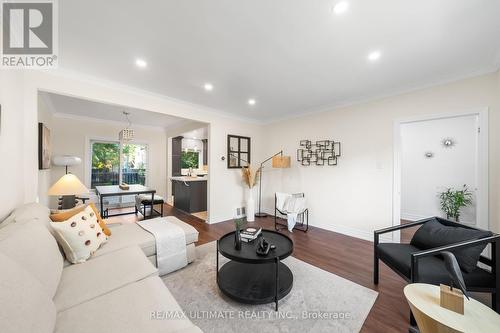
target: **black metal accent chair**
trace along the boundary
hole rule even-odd
[[[484,267],[477,266],[470,272],[462,271],[468,291],[492,293],[492,308],[500,314],[500,293],[497,288],[500,284],[500,275],[498,270],[500,266],[500,235],[491,233],[490,236],[477,239],[465,240],[429,249],[421,249],[411,244],[391,243],[379,243],[380,235],[424,224],[431,221],[437,221],[446,227],[456,227],[487,232],[483,230],[437,217],[434,217],[418,221],[374,231],[374,270],[373,274],[374,283],[378,285],[379,277],[379,259],[409,283],[427,283],[437,285],[442,284],[449,284],[449,277],[444,265],[444,261],[439,257],[440,252],[461,250],[477,246],[485,246],[491,243],[491,259],[481,255],[478,260]]]
[[[275,193],[275,199],[274,220],[275,230],[277,231],[281,230],[288,229],[288,227],[285,223],[278,222],[278,218],[286,217],[286,213],[277,208],[277,197]],[[299,219],[301,222],[296,224],[293,230],[299,230],[304,232],[308,232],[309,211],[307,207],[303,212],[299,214]],[[306,195],[303,193],[296,193],[291,196],[298,197],[303,197]]]

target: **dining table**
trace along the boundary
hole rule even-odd
[[[104,204],[104,199],[107,197],[117,197],[130,195],[151,194],[151,202],[154,202],[154,196],[157,190],[138,184],[134,184],[132,185],[128,185],[128,189],[123,189],[118,185],[104,185],[95,187],[97,196],[98,196],[100,205],[100,213],[103,218],[107,218],[111,217],[131,214],[135,214],[137,211],[123,212],[113,214],[109,214],[109,208],[105,209]],[[154,216],[153,215],[153,210],[151,210],[150,217]]]

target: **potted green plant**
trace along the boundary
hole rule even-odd
[[[453,219],[458,222],[460,217],[460,210],[472,204],[473,194],[468,188],[467,185],[464,184],[461,190],[455,190],[451,188],[447,188],[446,191],[442,192],[438,194],[440,201],[441,209],[445,212],[448,219]]]

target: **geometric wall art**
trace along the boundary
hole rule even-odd
[[[337,165],[338,157],[342,156],[341,155],[341,143],[331,140],[323,140],[317,141],[313,143],[309,140],[300,140],[300,147],[297,151],[297,161],[302,163],[300,165],[307,166],[313,165],[322,166],[326,165],[333,166]]]

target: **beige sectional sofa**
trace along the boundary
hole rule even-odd
[[[157,268],[151,263],[155,256],[154,241],[129,225],[113,226],[110,241],[85,263],[74,265],[65,265],[63,257],[56,242],[47,226],[49,213],[47,208],[37,204],[28,204],[14,211],[12,215],[0,224],[0,332],[11,333],[35,332],[39,333],[58,332],[84,333],[141,332],[177,332],[181,333],[202,332],[187,318],[164,319],[168,316],[161,316],[158,320],[158,314],[179,314],[183,311],[157,274]],[[186,238],[193,250],[198,233],[185,226]]]

